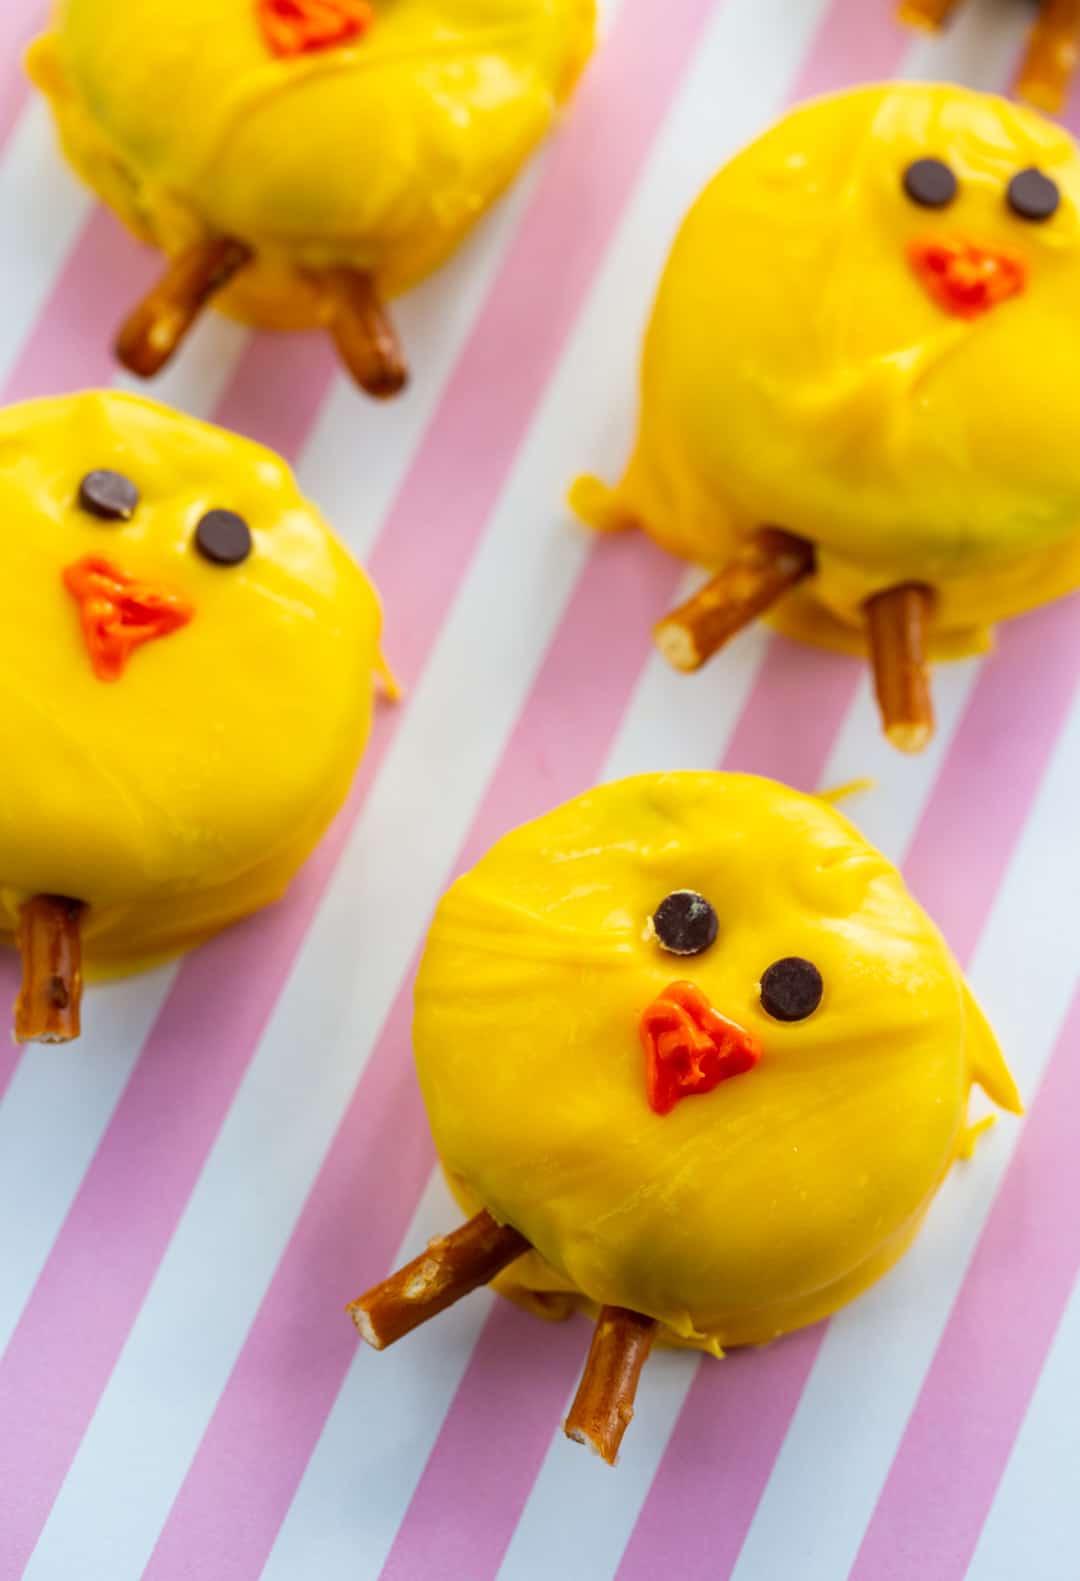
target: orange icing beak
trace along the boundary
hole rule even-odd
[[[639,1030],[646,1057],[646,1079],[649,1104],[658,1115],[667,1115],[682,1098],[711,1092],[719,1083],[754,1069],[761,1057],[761,1047],[756,1037],[737,1024],[719,1014],[694,984],[684,981],[672,983],[642,1013]]]
[[[937,238],[913,241],[908,248],[909,262],[930,298],[947,312],[965,319],[974,319],[1024,290],[1027,278],[1027,268],[1023,259],[1007,250],[980,246],[963,241]]]
[[[375,19],[370,0],[258,0],[258,18],[264,35],[273,53],[280,58],[290,58],[346,44],[365,35]]]
[[[104,682],[119,680],[131,655],[145,643],[168,635],[188,624],[196,614],[193,605],[164,587],[138,581],[100,557],[88,556],[63,569],[63,584],[79,605],[83,636],[95,675]]]

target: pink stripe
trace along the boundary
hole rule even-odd
[[[728,771],[751,772],[775,778],[807,791],[819,791],[833,741],[849,711],[865,668],[859,660],[802,646],[779,636],[772,638],[764,662],[728,746],[721,766]]]
[[[887,80],[895,74],[904,49],[911,43],[911,35],[903,31],[894,21],[892,0],[834,0],[826,21],[819,29],[790,95],[791,103],[816,95],[837,91],[858,82]]]
[[[588,1326],[579,1319],[538,1329],[535,1317],[500,1299],[487,1321],[451,1409],[379,1581],[445,1581],[452,1577],[477,1581],[497,1574],[525,1500],[538,1475],[574,1378],[580,1372],[590,1338]]]
[[[1080,992],[1074,998],[1051,1061],[914,1412],[883,1497],[852,1572],[853,1581],[960,1581],[965,1575],[1080,1269],[1080,1149],[1076,1148],[1080,1127]],[[1074,1563],[1061,1555],[1062,1576]]]
[[[293,962],[317,901],[396,724],[385,713],[347,813],[287,902],[187,961],[156,1025],[0,1367],[0,1420],[28,1424],[49,1416],[48,1448],[37,1443],[30,1471],[24,1433],[9,1434],[0,1445],[0,1486],[20,1488],[5,1525],[5,1563],[24,1564],[76,1449]],[[468,564],[629,194],[708,8],[702,0],[686,7],[674,22],[663,0],[627,0],[612,38],[551,155],[504,269],[492,290],[375,550],[371,567],[391,611],[394,661],[407,684],[419,676],[455,589]],[[65,1317],[64,1300],[105,1257],[109,1268],[108,1287],[75,1327]],[[283,1511],[275,1508],[270,1529],[249,1532],[251,1547],[266,1549]],[[145,1199],[131,1201],[131,1180],[145,1180]],[[643,84],[633,96],[620,90],[627,79]],[[512,348],[514,379],[506,381],[508,348]],[[244,983],[242,1000],[223,985]],[[157,1149],[145,1148],[147,1132],[159,1138]],[[237,1538],[234,1509],[226,1524]]]
[[[1070,91],[1060,118],[1063,122],[1075,136],[1080,128],[1080,78],[1074,77]]]
[[[301,1368],[281,1367],[281,1336],[295,1333],[310,1351],[310,1313],[338,1311],[355,1291],[353,1284],[390,1267],[431,1172],[434,1158],[409,1056],[412,977],[410,970],[368,1062],[147,1570],[145,1581],[179,1581],[193,1553],[213,1550],[221,1581],[258,1575],[356,1351],[355,1337],[344,1319],[327,1332]],[[588,786],[596,777],[648,649],[647,631],[675,594],[679,570],[646,540],[630,536],[598,541],[455,864],[455,873],[466,868],[509,822],[519,822]],[[567,679],[585,687],[579,716],[590,721],[588,733],[563,729]],[[352,1231],[359,1204],[378,1201],[379,1214],[365,1222],[365,1269],[357,1272]],[[605,603],[620,610],[621,620],[597,663],[596,614]],[[243,1497],[245,1523],[235,1522],[236,1500]]]
[[[49,8],[46,0],[5,0],[0,17],[0,148],[6,142],[28,97],[29,85],[23,66],[24,52],[31,39],[44,30]]]
[[[109,383],[115,372],[111,346],[113,332],[131,306],[149,287],[159,266],[156,253],[136,245],[106,209],[96,207],[75,244],[37,322],[26,341],[4,389],[4,401],[16,401]]]
[[[11,1027],[13,1018],[15,997],[18,991],[20,972],[14,953],[7,951],[0,958],[0,1027]],[[6,1040],[0,1040],[0,1104],[17,1068],[21,1053],[20,1048]]]
[[[731,1572],[804,1385],[816,1357],[824,1330],[816,1326],[766,1350],[733,1352],[721,1364],[708,1359],[700,1363],[671,1440],[620,1565],[616,1581],[654,1581],[666,1575],[682,1581],[723,1581]],[[703,1468],[707,1468],[709,1495],[707,1519],[703,1510]]]
[[[338,372],[331,339],[323,334],[298,334],[287,336],[266,333],[254,335],[246,347],[215,412],[215,421],[254,439],[288,457],[299,455],[312,429],[320,409]],[[357,422],[377,420],[378,413],[361,406],[357,413]]]

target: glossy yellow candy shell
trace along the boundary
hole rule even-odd
[[[343,800],[369,733],[381,614],[371,584],[301,494],[284,463],[262,447],[126,394],[108,393],[33,402],[0,412],[0,744],[5,786],[0,802],[0,934],[13,935],[21,903],[33,893],[55,893],[86,901],[85,952],[91,972],[124,970],[182,949],[279,896]],[[97,679],[82,637],[77,606],[60,581],[63,568],[87,555],[103,556],[121,570],[179,593],[196,608],[191,625],[136,650],[119,681]],[[192,547],[196,523],[212,507],[237,511],[253,529],[254,553],[233,568],[211,565]],[[79,480],[98,467],[119,471],[137,485],[142,498],[130,522],[103,522],[77,506]]]
[[[316,320],[319,305],[297,268],[345,265],[373,271],[384,294],[396,293],[435,268],[503,189],[547,131],[592,48],[596,0],[377,0],[371,32],[352,43],[287,59],[274,57],[258,24],[256,0],[140,0],[136,13],[112,0],[58,0],[51,32],[36,43],[29,57],[30,72],[52,101],[67,154],[77,169],[136,232],[173,251],[210,231],[239,237],[257,250],[259,261],[221,300],[241,315],[284,326]]]
[[[806,104],[723,167],[684,222],[662,282],[645,347],[639,441],[627,475],[611,499],[582,493],[578,503],[594,521],[634,519],[673,552],[715,568],[727,560],[740,533],[771,523],[811,539],[818,548],[819,575],[778,610],[778,621],[801,635],[861,650],[862,604],[871,594],[906,580],[930,581],[939,592],[937,646],[944,654],[984,647],[992,623],[1059,596],[1080,584],[1080,164],[1073,141],[1061,127],[999,98],[944,85],[895,85],[860,89]],[[1030,271],[1026,291],[972,322],[951,316],[929,298],[907,262],[910,241],[923,238],[960,238],[1018,253]],[[1062,192],[1059,211],[1041,225],[1016,218],[1005,201],[1009,179],[1028,165],[1050,174]],[[945,209],[920,208],[901,191],[905,167],[923,156],[944,159],[959,179],[959,197]]]
[[[623,1305],[662,1320],[669,1338],[710,1349],[764,1341],[827,1315],[879,1277],[904,1251],[963,1143],[969,1086],[978,1081],[997,1103],[1016,1109],[1017,1094],[994,1039],[940,935],[906,891],[898,873],[833,808],[768,781],[745,776],[697,773],[636,778],[604,787],[509,835],[449,891],[437,914],[417,983],[415,1037],[418,1070],[438,1149],[465,1208],[484,1206],[527,1236],[539,1253],[510,1268],[502,1284],[509,1293],[568,1291],[590,1303]],[[648,1106],[638,1023],[642,1009],[675,979],[692,979],[720,1012],[761,1037],[761,1065],[659,1117]],[[650,935],[649,918],[666,894],[685,887],[706,895],[718,912],[721,934],[711,950],[689,960],[667,954]],[[768,965],[791,954],[811,959],[824,975],[824,1002],[806,1022],[782,1026],[763,1013],[757,986]]]

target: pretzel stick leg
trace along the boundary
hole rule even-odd
[[[886,735],[895,747],[910,754],[923,750],[933,735],[934,718],[927,653],[927,642],[935,605],[934,593],[929,587],[915,583],[900,585],[874,597],[865,605],[877,697]]]
[[[725,643],[814,570],[814,551],[810,542],[768,526],[757,530],[744,542],[728,565],[692,598],[658,623],[653,632],[657,647],[674,668],[687,672],[697,670]]]
[[[1039,16],[1033,27],[1028,48],[1018,76],[1017,91],[1022,97],[1043,110],[1054,113],[1062,109],[1077,62],[1080,39],[1080,0],[1042,0]]]
[[[941,27],[949,18],[961,0],[899,0],[897,14],[900,21],[909,25],[931,30]]]
[[[378,1351],[386,1348],[495,1277],[503,1269],[531,1249],[528,1241],[510,1226],[501,1226],[484,1210],[457,1231],[432,1241],[422,1255],[347,1307],[362,1339]]]
[[[358,385],[368,394],[377,399],[389,399],[400,393],[408,382],[408,371],[402,346],[389,314],[379,299],[371,275],[364,272],[341,268],[327,271],[322,278],[330,303],[329,328],[342,361]]]
[[[65,1043],[79,1037],[82,987],[80,918],[84,908],[81,903],[61,897],[40,894],[24,904],[19,916],[18,945],[22,962],[22,982],[15,1009],[15,1038],[19,1042]]]
[[[115,352],[122,365],[139,377],[150,378],[165,366],[191,330],[209,299],[225,287],[235,274],[252,259],[251,249],[231,238],[212,238],[195,244],[172,260],[163,276],[123,324],[116,338]]]
[[[657,1329],[656,1321],[622,1308],[609,1306],[602,1309],[596,1326],[584,1372],[564,1428],[567,1437],[590,1448],[611,1466],[615,1464],[623,1437],[634,1415],[634,1403],[641,1373],[650,1353]]]

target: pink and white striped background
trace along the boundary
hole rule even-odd
[[[377,579],[387,606],[389,651],[410,692],[404,708],[384,711],[349,808],[286,902],[177,965],[92,994],[88,1036],[75,1052],[0,1053],[0,1581],[540,1581],[778,1581],[1066,1581],[1080,1566],[1080,1296],[1080,1067],[1075,918],[1080,891],[1080,623],[1073,603],[1012,625],[993,658],[940,672],[941,736],[923,760],[901,762],[882,748],[862,667],[752,631],[702,677],[673,678],[650,653],[646,632],[688,577],[643,540],[590,541],[565,518],[560,491],[578,468],[614,472],[630,439],[637,339],[674,225],[710,170],[793,98],[871,77],[929,75],[1006,88],[1029,12],[1011,0],[972,0],[944,40],[916,40],[893,27],[887,0],[606,0],[606,43],[560,136],[452,266],[399,307],[417,375],[408,398],[388,410],[365,405],[344,383],[319,339],[270,340],[210,319],[157,393],[282,449]],[[583,1323],[548,1329],[482,1293],[388,1356],[358,1354],[343,1303],[454,1217],[434,1172],[408,1051],[410,979],[430,912],[444,884],[505,829],[604,776],[715,763],[774,774],[807,788],[876,773],[880,788],[853,809],[943,924],[1003,1035],[1031,1110],[1023,1127],[1008,1122],[947,1185],[918,1248],[882,1286],[826,1326],[721,1365],[661,1354],[650,1365],[622,1463],[614,1476],[563,1441],[557,1430],[588,1342]],[[0,27],[0,375],[5,400],[112,381],[107,332],[155,267],[77,187],[59,164],[44,111],[21,87],[18,53],[41,18],[42,0],[5,0]]]

